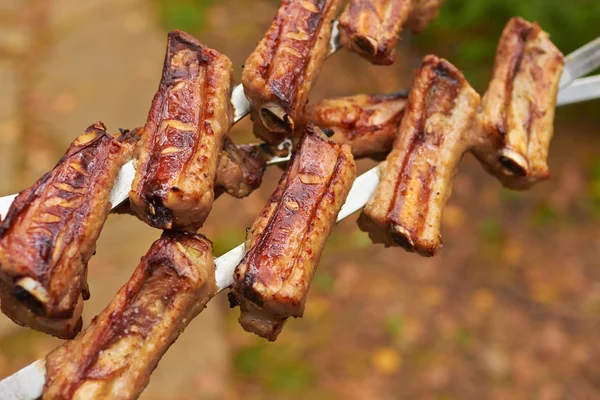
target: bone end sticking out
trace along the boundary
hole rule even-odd
[[[432,256],[441,245],[440,230],[442,211],[451,192],[451,184],[459,162],[471,144],[473,135],[471,125],[481,98],[470,86],[460,71],[446,60],[433,56],[426,56],[410,91],[407,107],[391,152],[380,167],[381,181],[359,218],[359,226],[370,234],[372,241],[390,246],[398,246],[425,256]]]
[[[205,308],[206,304],[216,291],[211,243],[201,235],[181,233],[165,233],[152,246],[125,286],[123,286],[105,310],[95,317],[90,326],[77,337],[50,353],[46,358],[47,375],[42,400],[104,399],[136,399],[147,385],[151,374],[164,354],[192,319]]]
[[[413,0],[351,0],[339,18],[339,25],[341,44],[348,49],[357,53],[374,64],[383,65],[389,65],[394,62],[395,54],[395,47],[403,27],[413,9]]]
[[[204,46],[191,36],[180,31],[174,31],[169,34],[162,79],[152,104],[145,127],[136,168],[136,174],[129,197],[132,210],[151,226],[165,230],[175,230],[196,231],[202,226],[210,211],[214,200],[214,188],[219,158],[224,138],[232,123],[232,110],[230,102],[232,75],[232,63],[226,56]]]
[[[477,119],[480,131],[473,152],[488,172],[497,177],[505,187],[518,190],[528,189],[538,182],[549,178],[550,174],[547,162],[548,151],[553,132],[553,123],[558,87],[564,66],[564,59],[562,54],[550,40],[548,34],[536,23],[531,23],[519,18],[512,18],[505,27],[497,48],[493,76],[488,88],[482,100],[482,107]]]
[[[287,317],[302,317],[307,292],[320,258],[323,247],[336,221],[337,215],[346,198],[356,174],[354,161],[349,146],[337,144],[327,139],[318,129],[309,123],[291,164],[283,175],[275,191],[248,233],[246,244],[246,254],[234,274],[234,284],[230,297],[231,306],[240,305],[241,311],[240,322],[245,330],[255,333],[272,341],[276,339]]]
[[[111,208],[109,195],[121,166],[131,159],[137,137],[137,131],[124,133],[114,136],[107,133],[103,124],[99,122],[90,127],[74,141],[57,165],[29,188],[19,193],[10,208],[6,217],[0,224],[0,292],[2,312],[17,323],[62,338],[73,338],[81,328],[81,313],[84,299],[89,297],[86,279],[88,261],[94,253],[97,239]]]

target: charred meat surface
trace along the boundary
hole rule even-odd
[[[438,17],[439,11],[446,0],[413,0],[413,7],[408,19],[406,25],[413,33],[417,34],[423,31],[427,25],[434,21]]]
[[[95,251],[96,242],[111,208],[109,195],[121,166],[131,159],[137,137],[136,132],[128,132],[115,136],[108,134],[104,125],[100,121],[90,127],[72,143],[66,153],[53,170],[43,176],[32,186],[19,193],[0,226],[0,276],[2,283],[0,289],[2,311],[16,323],[63,338],[73,338],[81,328],[82,301],[89,297],[86,279],[88,261]]]
[[[283,0],[269,30],[245,63],[242,78],[245,93],[253,108],[251,116],[254,122],[254,131],[257,136],[269,143],[274,144],[281,142],[284,138],[292,136],[297,120],[301,117],[309,92],[315,83],[330,48],[329,44],[333,20],[342,0]]]
[[[228,137],[226,137],[224,143],[216,175],[216,193],[225,192],[234,197],[238,198],[242,198],[247,196],[260,186],[262,182],[262,177],[266,167],[266,160],[255,146],[251,145],[237,145]]]
[[[302,317],[307,292],[319,261],[322,250],[355,178],[355,165],[349,146],[336,144],[323,136],[313,125],[309,124],[289,167],[283,175],[275,191],[248,233],[246,244],[246,254],[234,274],[234,286],[229,298],[232,305],[239,304],[241,309],[240,322],[244,329],[274,341],[288,317]]]
[[[359,54],[374,64],[387,65],[394,63],[395,53],[395,46],[398,40],[404,24],[408,18],[413,7],[413,0],[351,0],[339,18],[340,39],[343,46]]]
[[[505,27],[497,48],[493,77],[482,101],[482,109],[478,116],[479,125],[481,130],[480,139],[473,151],[488,172],[496,176],[505,187],[521,190],[529,188],[539,181],[548,179],[550,174],[547,164],[548,151],[553,132],[553,122],[559,82],[564,68],[564,59],[562,54],[550,40],[548,34],[542,30],[537,23],[531,23],[519,18],[512,18]]]
[[[131,208],[145,221],[158,229],[195,231],[201,227],[211,209],[214,198],[214,186],[218,162],[224,138],[232,123],[232,113],[230,101],[232,65],[228,58],[214,50],[206,48],[194,38],[180,31],[169,33],[167,49],[161,82],[152,103],[143,134],[136,175],[130,194]]]
[[[376,159],[384,159],[392,148],[398,127],[402,119],[407,102],[407,94],[404,92],[385,95],[368,95],[362,94],[351,96],[326,99],[314,104],[308,103],[303,117],[324,129],[331,129],[334,133],[331,138],[334,142],[349,144],[355,159],[368,157]]]
[[[95,317],[90,326],[75,339],[66,343],[46,356],[47,375],[42,399],[82,399],[136,399],[147,385],[151,374],[164,354],[191,320],[204,309],[206,304],[216,291],[211,243],[201,235],[181,233],[165,233],[152,246],[125,286],[123,286],[105,310]]]
[[[359,226],[370,234],[372,240],[377,243],[383,243],[387,246],[399,246],[426,256],[433,256],[441,244],[440,227],[443,208],[451,192],[451,183],[463,154],[470,147],[472,139],[471,124],[480,102],[480,97],[470,86],[460,71],[447,61],[434,56],[426,56],[420,70],[413,83],[409,96],[407,109],[391,152],[384,163],[380,165],[381,182],[367,204],[359,219]]]

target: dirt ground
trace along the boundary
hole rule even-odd
[[[337,226],[327,245],[309,295],[304,318],[289,321],[276,343],[269,343],[243,331],[237,323],[238,310],[229,310],[221,295],[190,326],[159,364],[143,399],[499,399],[600,399],[600,219],[600,121],[577,121],[571,108],[559,109],[550,158],[551,179],[524,193],[507,191],[485,173],[471,155],[465,156],[443,217],[443,249],[437,257],[425,258],[399,250],[372,245],[351,217]],[[68,143],[89,124],[102,119],[110,129],[142,125],[160,76],[166,33],[160,24],[156,1],[50,0],[4,0],[0,6],[0,187],[4,195],[23,188],[52,166]],[[125,281],[158,232],[127,216],[110,216],[88,273],[93,298],[86,305],[86,321],[101,310]],[[421,57],[412,39],[402,42],[396,64],[388,68],[374,67],[343,51],[328,60],[312,98],[359,93],[384,93],[406,88]],[[242,64],[271,21],[276,2],[224,0],[207,6],[200,40],[232,57],[239,80]],[[268,170],[262,188],[242,201],[223,196],[215,205],[204,230],[219,255],[238,244],[276,184],[280,170]],[[16,326],[0,316],[0,376],[6,376],[54,348],[61,342]],[[251,125],[245,120],[234,127],[232,134],[239,142],[252,141]],[[366,161],[359,163],[361,172],[375,164]]]

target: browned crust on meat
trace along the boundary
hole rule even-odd
[[[407,103],[407,92],[402,92],[384,95],[369,95],[361,94],[353,96],[326,99],[314,104],[309,103],[305,109],[304,118],[309,121],[324,129],[331,129],[335,133],[329,138],[337,143],[350,145],[355,159],[368,157],[376,159],[384,159],[391,149]]]
[[[335,224],[337,215],[347,196],[356,174],[354,161],[349,146],[335,144],[316,132],[314,126],[309,124],[291,164],[282,177],[275,191],[248,233],[245,256],[235,272],[233,290],[231,298],[232,304],[241,304],[240,322],[245,329],[274,341],[287,317],[302,317],[307,292],[326,240]]]
[[[105,310],[95,317],[90,326],[74,340],[68,342],[46,356],[46,382],[42,399],[136,399],[148,383],[151,375],[162,356],[188,324],[205,306],[208,301],[216,292],[211,243],[201,235],[164,233],[152,246],[125,286],[123,286]]]
[[[226,137],[218,166],[215,185],[217,194],[225,192],[234,197],[239,198],[246,197],[261,185],[263,176],[266,166],[266,160],[257,148],[252,145],[237,145],[228,137]]]
[[[17,323],[63,338],[71,338],[81,329],[81,300],[89,297],[86,279],[87,264],[95,250],[95,244],[111,208],[109,194],[121,166],[131,158],[137,136],[134,132],[113,136],[107,133],[103,124],[99,122],[90,127],[74,141],[56,166],[29,188],[19,193],[0,226],[0,276],[2,281],[1,300],[2,311]]]
[[[559,81],[564,67],[564,59],[562,54],[550,40],[548,34],[536,23],[531,23],[519,18],[513,18],[506,24],[497,48],[493,77],[482,101],[482,109],[478,116],[478,120],[481,131],[478,142],[475,146],[473,152],[487,170],[498,178],[504,186],[519,190],[528,189],[536,183],[549,178],[550,174],[546,161],[550,142],[553,135],[553,121]]]
[[[315,83],[329,50],[329,43],[333,21],[342,0],[283,0],[269,29],[252,54],[246,60],[242,77],[245,93],[253,107],[252,117],[255,122],[255,133],[262,139],[270,143],[278,143],[293,134],[295,122],[300,118],[312,87]]]
[[[394,62],[395,54],[395,47],[403,27],[413,8],[413,0],[351,0],[339,18],[339,25],[341,44],[345,47],[359,54],[374,64],[389,65]]]
[[[414,5],[411,13],[405,25],[414,33],[417,34],[423,31],[427,25],[437,19],[440,9],[446,0],[413,0]]]
[[[471,122],[479,105],[480,97],[469,85],[460,71],[447,61],[434,56],[426,56],[410,91],[406,113],[403,119],[392,151],[380,167],[381,181],[375,192],[368,202],[359,220],[359,226],[370,234],[371,238],[388,246],[396,245],[426,256],[432,256],[441,245],[440,226],[443,208],[451,192],[451,183],[459,162],[471,143]]]
[[[161,82],[152,103],[143,135],[136,175],[130,194],[131,207],[144,221],[157,228],[195,231],[202,226],[211,209],[214,198],[214,185],[218,161],[224,138],[232,122],[232,114],[230,102],[232,67],[230,60],[219,52],[205,47],[194,38],[180,31],[169,32],[167,49]]]

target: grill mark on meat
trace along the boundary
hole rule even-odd
[[[533,28],[534,27],[519,20],[518,31],[518,46],[515,52],[511,56],[511,65],[508,71],[505,84],[505,101],[501,125],[498,126],[500,135],[504,138],[506,136],[507,116],[512,98],[514,79],[519,72],[523,61],[525,46],[529,35]]]
[[[281,79],[274,79],[269,81],[274,94],[288,112],[290,112],[294,102],[299,85],[298,83],[303,71],[300,69],[296,68],[283,76]],[[308,36],[312,39],[309,41],[302,41],[306,44],[299,49],[301,55],[303,59],[308,57],[306,63],[309,64],[311,57],[311,50],[318,39],[318,35],[314,34],[321,28],[324,20],[323,16],[327,14],[332,3],[328,0],[318,0],[313,3],[318,9],[318,13],[303,7],[312,14],[306,18],[306,22],[308,30]],[[285,25],[278,18],[279,32],[278,38],[281,38],[281,31]],[[280,49],[281,43],[279,43],[276,49]],[[327,9],[323,7],[327,5]]]

